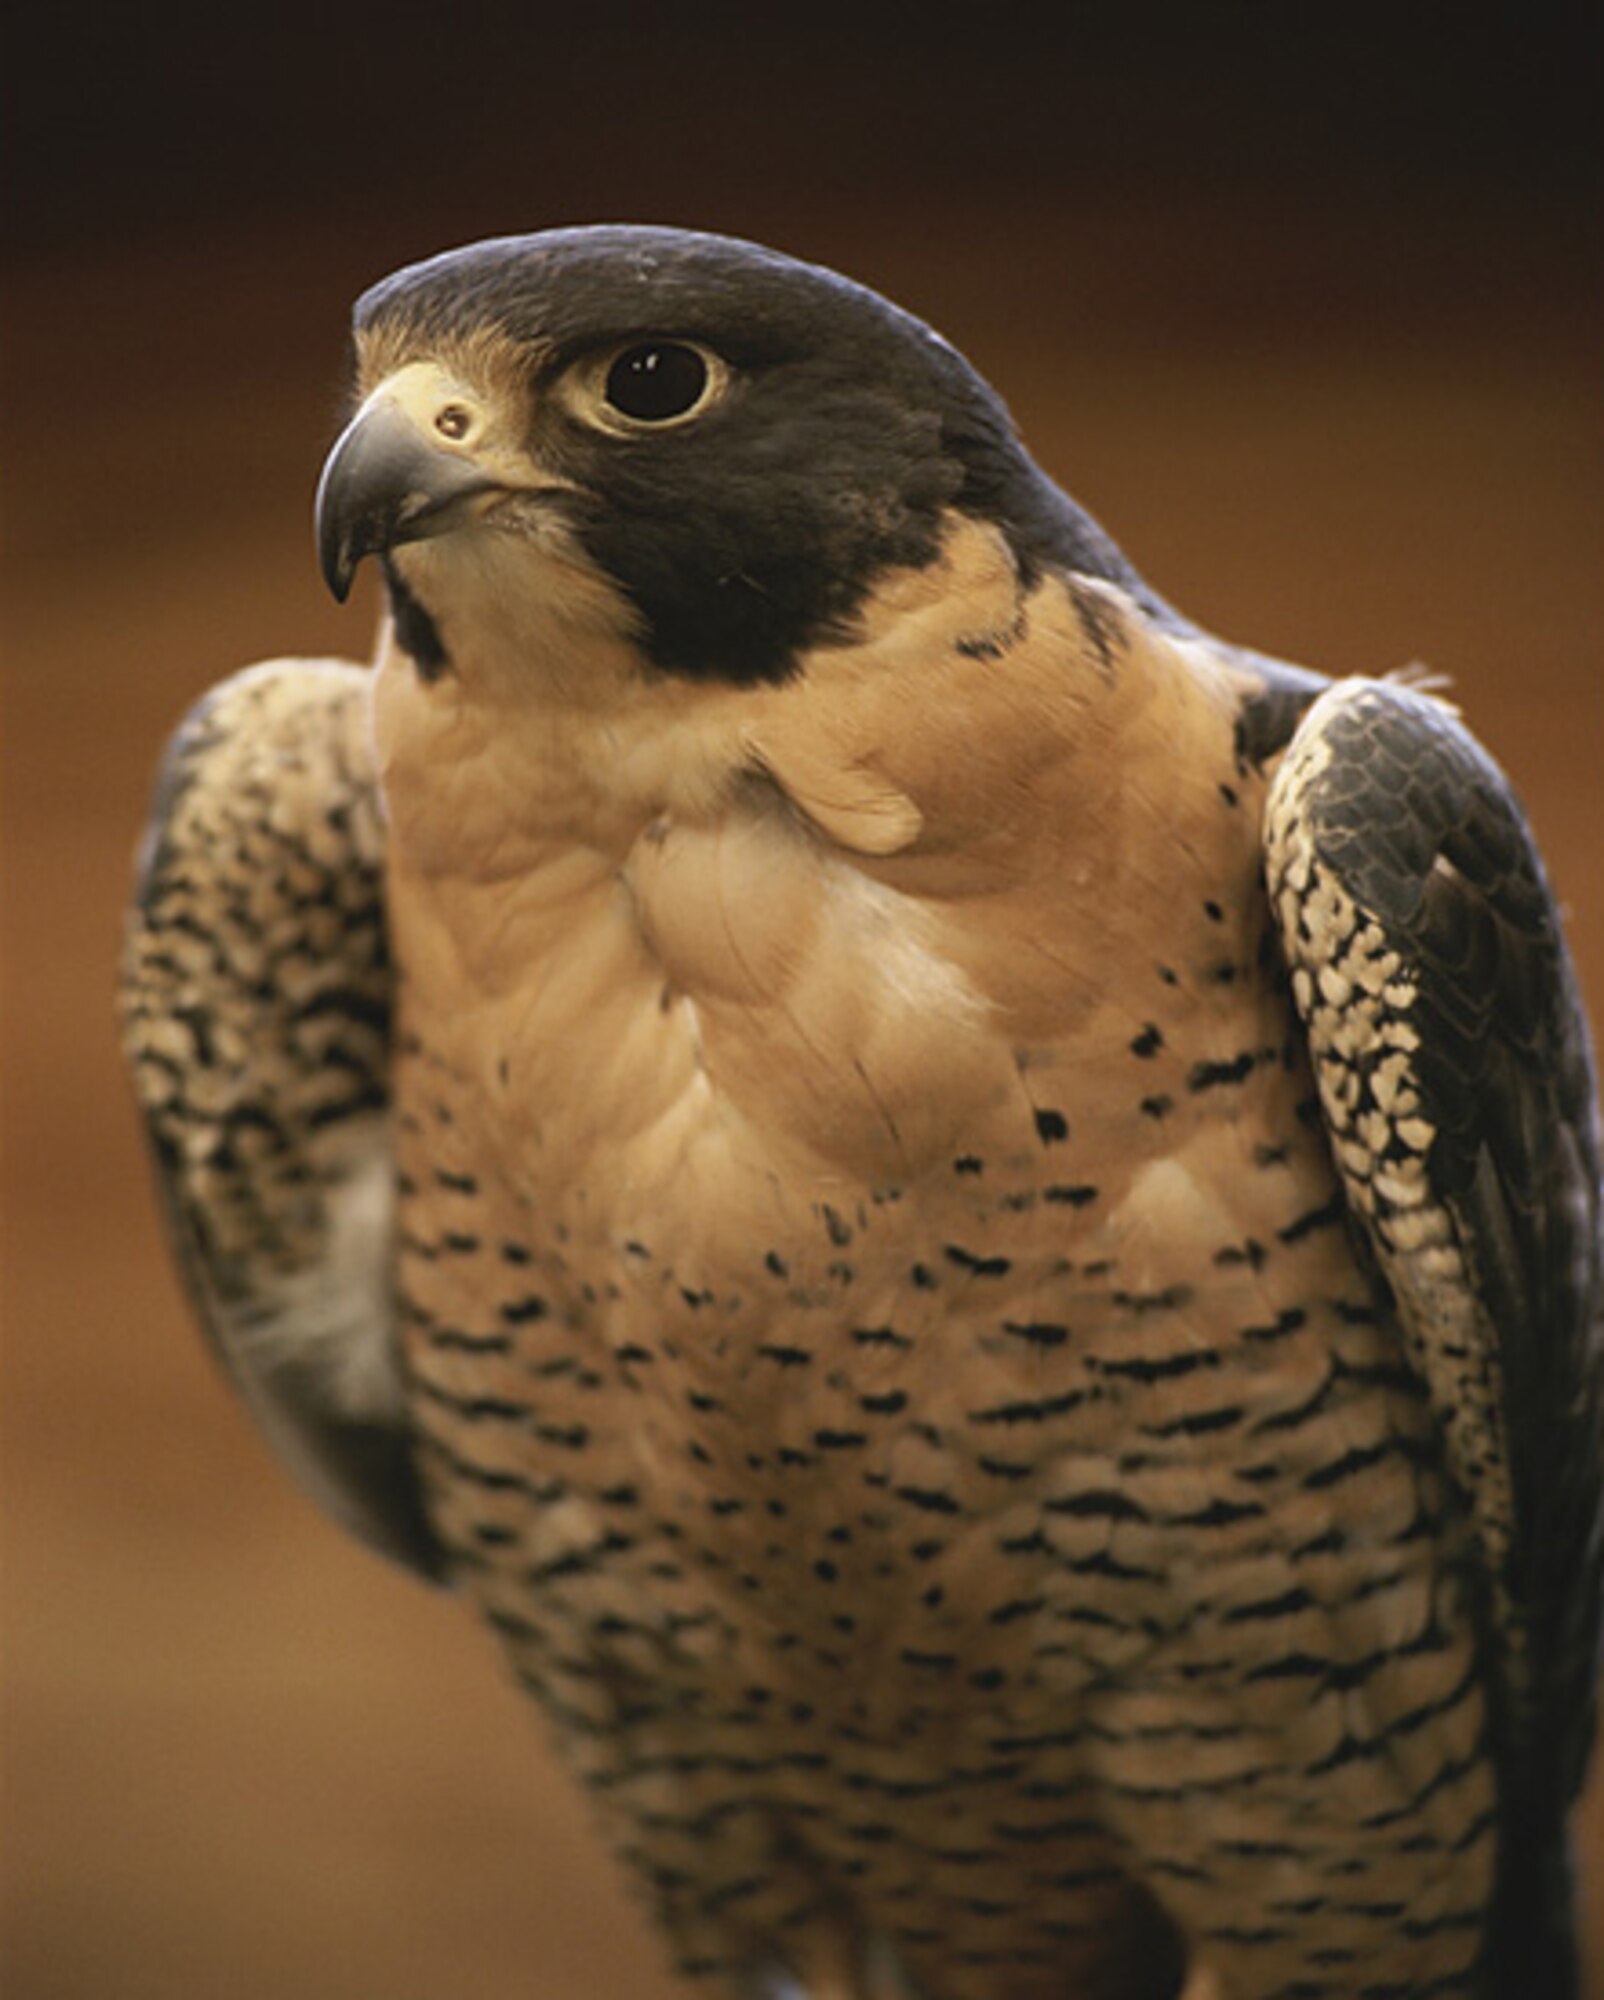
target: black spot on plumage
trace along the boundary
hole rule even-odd
[[[1013,1401],[973,1413],[968,1420],[975,1425],[1000,1425],[1007,1426],[1040,1424],[1078,1408],[1092,1398],[1090,1391],[1071,1389],[1045,1399]]]
[[[1054,1348],[1063,1346],[1068,1340],[1068,1327],[1060,1323],[1037,1321],[1024,1322],[1016,1321],[1003,1321],[1003,1331],[1025,1341],[1032,1346]]]
[[[1241,1329],[1241,1336],[1246,1340],[1262,1344],[1282,1339],[1299,1330],[1306,1323],[1306,1314],[1301,1308],[1285,1308],[1270,1322],[1246,1326]]]
[[[1193,1295],[1193,1287],[1184,1283],[1177,1283],[1152,1292],[1139,1293],[1117,1290],[1112,1294],[1112,1304],[1135,1313],[1140,1316],[1168,1311],[1189,1303]]]
[[[1007,1625],[1036,1614],[1044,1608],[1045,1598],[1039,1596],[1031,1598],[1010,1600],[994,1608],[988,1615],[990,1623],[1001,1626]]]
[[[530,1294],[503,1303],[500,1308],[500,1317],[509,1324],[517,1325],[533,1323],[546,1317],[549,1312],[549,1304],[542,1296]]]
[[[1031,1478],[1037,1469],[1033,1462],[1001,1459],[996,1457],[983,1455],[977,1461],[980,1470],[989,1477],[1005,1481],[1021,1481]]]
[[[1413,1440],[1387,1437],[1369,1445],[1352,1447],[1335,1460],[1306,1474],[1302,1483],[1308,1490],[1315,1491],[1339,1484],[1396,1453],[1405,1456],[1411,1455]]]
[[[853,1342],[866,1347],[885,1347],[903,1350],[913,1347],[913,1339],[900,1333],[890,1326],[878,1326],[869,1328],[855,1328],[852,1333]]]
[[[1292,1245],[1318,1230],[1340,1225],[1346,1217],[1346,1204],[1343,1196],[1339,1193],[1327,1202],[1304,1212],[1276,1233],[1283,1244]]]
[[[1384,1315],[1372,1304],[1338,1298],[1329,1302],[1343,1324],[1375,1326],[1383,1323]]]
[[[987,1256],[958,1245],[946,1245],[944,1251],[946,1258],[952,1263],[978,1277],[995,1278],[1006,1276],[1011,1268],[1010,1260],[1001,1256]]]
[[[1197,1437],[1232,1428],[1243,1420],[1244,1412],[1240,1406],[1229,1405],[1208,1410],[1186,1414],[1163,1423],[1141,1426],[1142,1434],[1155,1439]]]
[[[436,1327],[429,1330],[429,1344],[438,1351],[481,1355],[504,1354],[512,1351],[512,1340],[509,1334],[473,1332],[455,1327]],[[409,1310],[406,1316],[418,1324],[419,1318],[415,1311]]]
[[[801,1367],[809,1365],[814,1360],[810,1351],[793,1345],[770,1343],[758,1346],[758,1353],[783,1368]]]
[[[875,1394],[860,1396],[859,1403],[866,1413],[874,1415],[895,1415],[907,1408],[908,1398],[905,1392],[897,1390]]]
[[[829,1239],[834,1247],[843,1248],[851,1244],[853,1233],[850,1225],[829,1203],[821,1204],[819,1211]]]
[[[534,1427],[534,1434],[540,1439],[567,1450],[581,1451],[590,1443],[589,1427],[579,1424],[562,1425],[537,1423]]]
[[[1257,1051],[1247,1050],[1228,1060],[1208,1060],[1195,1063],[1188,1073],[1186,1083],[1189,1092],[1198,1093],[1218,1087],[1243,1082],[1251,1073],[1260,1058]]]
[[[846,1450],[859,1448],[867,1442],[866,1434],[859,1431],[842,1431],[831,1429],[821,1429],[814,1432],[812,1441],[822,1450]]]
[[[1098,1188],[1089,1184],[1051,1184],[1043,1190],[1043,1198],[1050,1204],[1080,1208],[1088,1205],[1098,1198]]]
[[[1111,1489],[1089,1489],[1074,1494],[1055,1497],[1045,1502],[1045,1511],[1070,1518],[1145,1523],[1150,1519],[1145,1509],[1127,1494]]]
[[[417,1385],[419,1393],[431,1401],[443,1405],[468,1422],[496,1421],[519,1423],[529,1414],[525,1404],[501,1397],[460,1395],[437,1383],[420,1376]]]
[[[1173,1354],[1148,1357],[1136,1356],[1118,1359],[1097,1359],[1091,1363],[1100,1373],[1146,1384],[1180,1378],[1204,1369],[1219,1368],[1222,1356],[1212,1350],[1188,1349]]]

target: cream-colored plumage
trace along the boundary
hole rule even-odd
[[[1364,1658],[1432,1631],[1442,1584],[1425,1548],[1332,1630],[1358,1539],[1380,1552],[1442,1501],[1405,1456],[1386,1458],[1340,1503],[1299,1483],[1346,1448],[1421,1432],[1341,1230],[1325,1141],[1296,1116],[1310,1084],[1277,986],[1260,978],[1259,774],[1238,769],[1233,669],[1204,644],[1167,639],[1105,585],[1048,580],[1021,601],[990,530],[955,523],[942,563],[883,594],[863,638],[780,690],[634,688],[599,711],[514,678],[508,703],[463,637],[444,697],[393,655],[382,662],[375,717],[391,821],[392,914],[406,980],[400,1097],[421,1110],[401,1145],[421,1246],[401,1263],[447,1540],[471,1546],[488,1517],[495,1536],[467,1586],[509,1628],[520,1672],[599,1731],[578,1757],[624,1825],[664,1814],[663,1852],[689,1865],[678,1822],[710,1816],[681,1951],[717,1958],[699,1896],[750,1874],[756,1828],[700,1710],[810,1710],[780,1741],[854,1740],[852,1768],[783,1785],[801,1820],[839,1814],[861,1789],[900,1834],[894,1878],[864,1892],[867,1920],[889,1926],[911,1854],[940,1877],[942,1845],[970,1852],[997,1814],[1049,1829],[1084,1791],[1109,1833],[1045,1832],[1037,1871],[1095,1878],[1067,1907],[1108,1920],[1116,1949],[1144,1899],[1114,1867],[1127,1846],[1161,1868],[1178,1837],[1169,1782],[1179,1742],[1193,1783],[1223,1786],[1212,1845],[1241,1849],[1235,1875],[1165,1883],[1165,1906],[1190,1928],[1264,1894],[1262,1859],[1289,1811],[1273,1780],[1228,1797],[1273,1736],[1290,1772],[1332,1757],[1354,1723],[1352,1694],[1266,1679],[1250,1731],[1206,1683],[1188,1690],[1192,1625],[1300,1591],[1303,1617],[1265,1628],[1263,1657]],[[1488,1852],[1445,1885],[1439,1861],[1485,1774],[1443,1790],[1438,1838],[1413,1867],[1388,1844],[1364,1860],[1356,1822],[1406,1805],[1437,1771],[1437,1739],[1425,1763],[1403,1742],[1384,1783],[1329,1780],[1297,1811],[1390,1912],[1343,1928],[1378,1968],[1396,1953],[1391,1898],[1483,1900]],[[1366,1695],[1365,1731],[1438,1702],[1467,1761],[1482,1723],[1459,1628]],[[528,1408],[559,1448],[561,1501],[532,1513],[454,1475],[519,1466]],[[1105,1556],[1152,1577],[1109,1635],[1081,1624],[1085,1568]],[[1062,1944],[1042,1975],[943,1974],[952,1994],[1059,1992],[1073,1954]],[[1239,1435],[1295,1439],[1222,1461],[1198,1415],[1200,1379]],[[1014,1906],[1017,1860],[958,1869],[977,1905]],[[933,1806],[930,1733],[978,1773],[950,1806]],[[445,1254],[463,1198],[425,1189],[473,1175],[476,1250]],[[820,1886],[806,1863],[768,1877],[763,1908],[800,1906]],[[492,1360],[479,1348],[524,1296],[546,1307]],[[620,1626],[568,1681],[563,1632]],[[976,629],[1006,632],[1007,677],[955,644]],[[527,1578],[572,1569],[530,1636]],[[999,1744],[1038,1741],[1031,1809]],[[1321,1869],[1281,1860],[1283,1900],[1319,1895]],[[1351,1520],[1340,1565],[1292,1560]],[[1320,1400],[1334,1425],[1297,1441],[1292,1418]],[[964,1697],[920,1657],[962,1659]],[[963,1715],[976,1676],[998,1687],[977,1719]],[[1198,1523],[1208,1524],[1209,1562],[1188,1581]],[[1467,1940],[1450,1936],[1429,1962],[1464,1963]],[[1122,1798],[1098,1792],[1114,1744]]]
[[[1002,629],[1020,613],[1013,570],[991,529],[956,525],[946,558],[884,594],[863,644],[822,654],[803,683],[776,689],[712,689],[626,680],[606,701],[521,665],[461,645],[449,688],[422,689],[403,656],[382,668],[376,706],[380,758],[410,934],[406,958],[421,995],[438,961],[460,986],[439,1004],[473,1010],[463,1038],[484,1063],[521,1063],[511,1097],[576,1137],[591,1116],[613,1127],[622,1117],[611,1092],[656,1120],[664,1093],[683,1105],[693,1070],[711,1074],[714,1104],[854,1180],[925,1171],[962,1126],[1005,1105],[1027,1114],[1030,1088],[1011,1052],[1075,1032],[1093,1063],[1138,1032],[1154,954],[1153,896],[1178,918],[1171,956],[1186,965],[1251,959],[1264,918],[1244,889],[1258,876],[1251,815],[1235,839],[1233,917],[1224,927],[1202,908],[1220,889],[1221,801],[1208,769],[1232,770],[1232,673],[1202,644],[1181,667],[1149,631],[1117,677],[1083,632],[1071,588],[1055,581],[1035,594],[1006,678],[955,648],[968,631]],[[1237,1055],[1242,1031],[1238,995],[1181,1001],[1199,1020],[1198,1054]],[[1114,631],[1123,617],[1105,586],[1074,584]],[[844,1075],[861,1080],[863,1127],[838,1102]],[[591,1037],[604,1060],[576,1074],[577,1037]],[[1194,733],[1209,755],[1197,772],[1175,750]],[[927,1085],[937,1068],[949,1079],[937,1105]],[[951,1032],[986,1019],[985,1037]],[[482,1013],[506,999],[505,1025]],[[963,1083],[951,1063],[978,1065]]]

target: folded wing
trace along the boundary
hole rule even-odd
[[[392,1279],[394,1185],[389,1136],[390,969],[386,941],[382,827],[368,732],[366,672],[338,662],[275,661],[241,672],[208,694],[182,723],[167,753],[143,850],[123,960],[121,997],[125,1048],[187,1288],[212,1343],[274,1449],[312,1498],[373,1547],[432,1578],[444,1562],[426,1519],[411,1453]]]

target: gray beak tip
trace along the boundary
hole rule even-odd
[[[367,555],[441,534],[460,519],[462,502],[493,487],[496,482],[472,458],[442,448],[421,433],[397,404],[382,400],[361,410],[333,445],[319,481],[314,510],[318,554],[323,577],[337,602],[346,602],[357,567]]]
[[[325,582],[336,601],[342,604],[348,599],[356,570],[364,552],[355,546],[353,514],[347,464],[353,433],[348,429],[332,450],[320,475],[314,506],[314,523],[320,569]]]

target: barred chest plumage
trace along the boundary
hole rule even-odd
[[[1264,780],[1234,755],[1222,711],[1202,718],[1191,781],[1146,797],[1127,755],[1123,796],[1166,824],[1162,841],[1127,810],[1084,856],[1066,848],[1067,795],[1096,779],[1064,759],[986,855],[929,839],[881,854],[829,839],[781,776],[575,840],[546,826],[503,871],[412,868],[401,770],[391,893],[403,979],[399,1071],[403,1299],[426,1470],[442,1535],[655,1889],[687,1959],[731,1948],[721,1899],[765,1851],[754,1937],[852,1882],[861,1906],[895,1935],[898,1872],[923,1840],[961,1909],[939,1950],[1006,1954],[1020,1992],[1017,1842],[1040,1852],[1042,1964],[1062,1981],[1066,1935],[1096,1922],[1095,1963],[1129,1956],[1145,1895],[1118,1862],[1127,1845],[1197,1929],[1223,1884],[1238,1907],[1312,1768],[1361,1876],[1397,1870],[1396,1842],[1354,1860],[1356,1822],[1395,1811],[1417,1843],[1412,1893],[1445,1913],[1447,1965],[1474,1950],[1451,1915],[1479,1907],[1488,1849],[1447,1878],[1441,1856],[1491,1782],[1475,1751],[1484,1722],[1431,1426],[1353,1251],[1276,962],[1264,948],[1255,823]],[[1168,1767],[1187,1745],[1186,1797],[1213,1799],[1213,1829],[1178,1818]],[[874,1827],[896,1822],[898,1863],[876,1871]],[[1439,1787],[1443,1731],[1462,1761],[1454,1786]],[[698,1848],[681,1897],[672,1888],[687,1840]],[[1409,1718],[1441,1718],[1428,1752]],[[1160,884],[1145,852],[1179,855]]]

